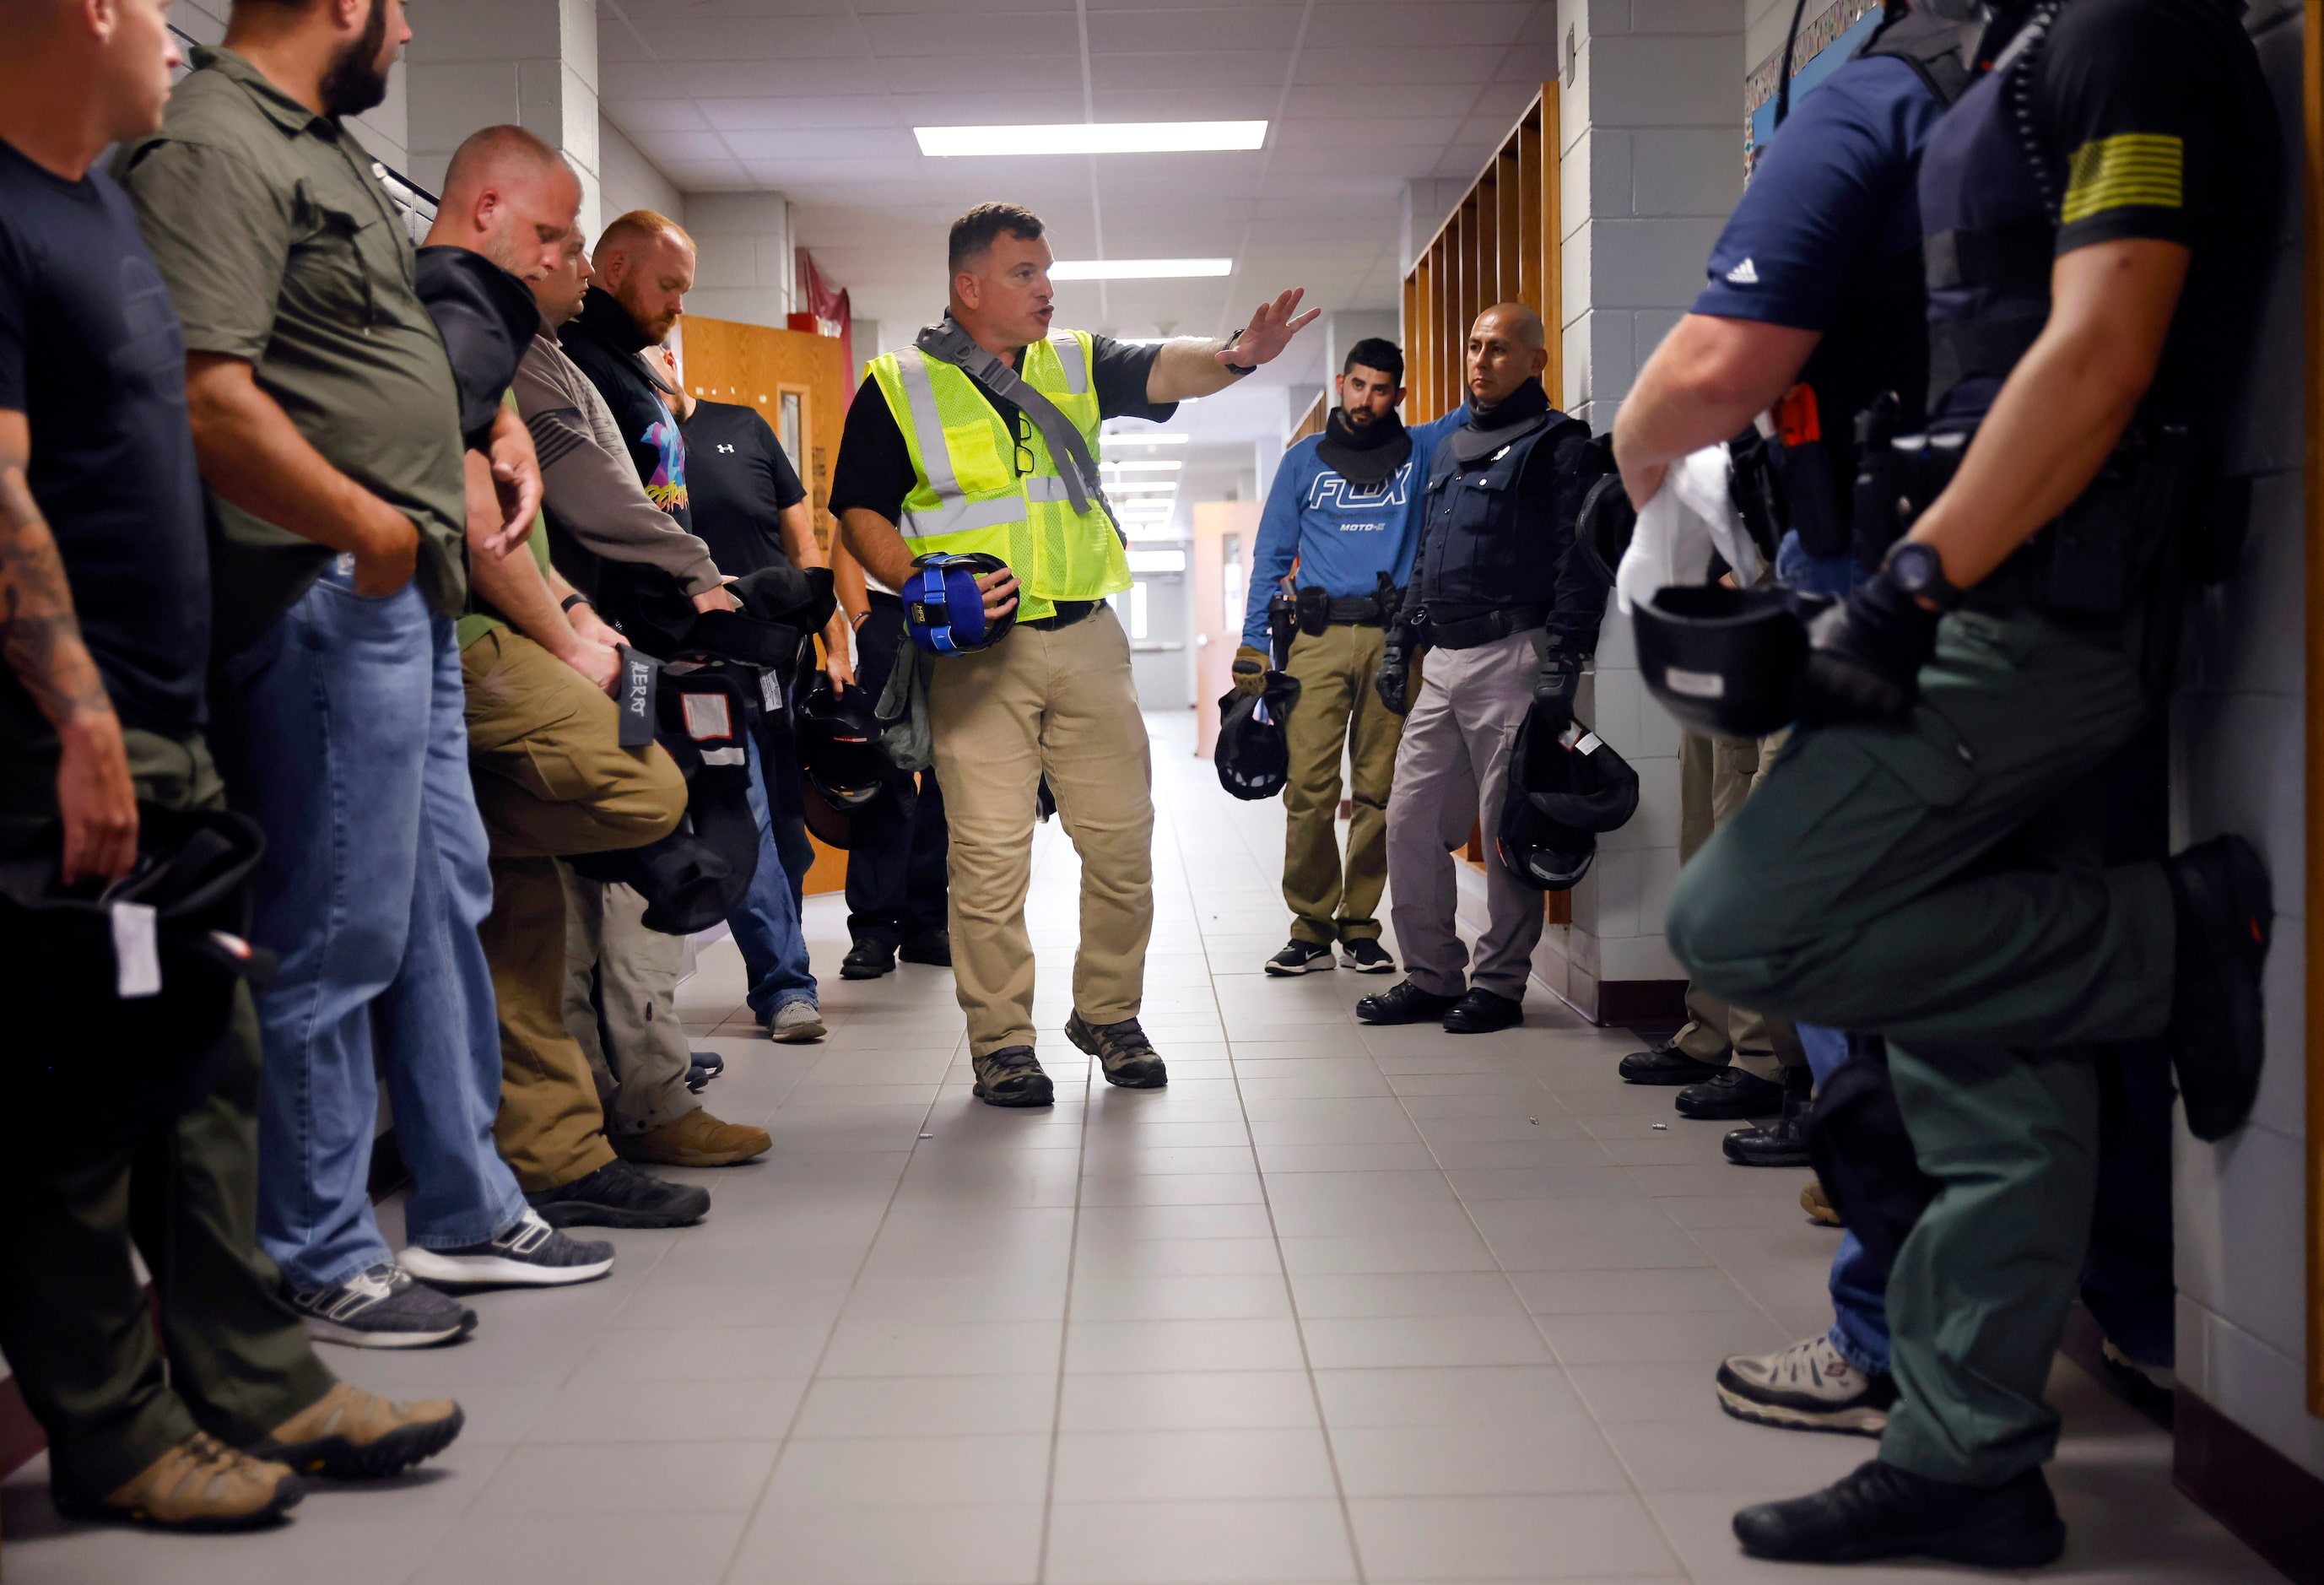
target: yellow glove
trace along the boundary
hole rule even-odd
[[[1268,658],[1264,652],[1247,644],[1238,648],[1231,669],[1232,681],[1240,692],[1257,694],[1262,690],[1267,671],[1269,668]]]

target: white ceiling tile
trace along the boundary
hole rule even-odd
[[[1039,47],[1046,51],[1060,49],[1074,52],[939,56],[885,56],[878,59],[881,88],[899,93],[934,93],[957,88],[962,83],[1006,82],[1021,75],[1036,82],[1079,81],[1079,59],[1074,36],[1070,32],[1045,39]],[[1008,95],[992,95],[985,115],[973,118],[975,124],[1010,123],[1012,114]]]
[[[874,51],[883,56],[983,55],[1016,51],[1039,54],[1074,53],[1078,75],[1079,32],[1071,12],[1019,10],[987,13],[947,10],[931,14],[866,15],[860,23]],[[988,107],[998,113],[1005,109],[1008,95],[988,88]]]
[[[1201,97],[1211,88],[1239,88],[1281,84],[1289,62],[1289,51],[1282,49],[1241,51],[1191,51],[1093,56],[1092,77],[1102,107],[1101,120],[1114,118],[1102,114],[1106,96],[1115,88],[1150,91],[1160,89],[1182,90],[1195,98],[1178,113],[1183,117],[1209,118],[1211,112],[1201,103]]]
[[[1089,41],[1093,56],[1121,52],[1180,51],[1194,39],[1210,50],[1289,49],[1297,38],[1302,9],[1300,5],[1252,4],[1229,8],[1130,10],[1095,12],[1089,16]]]
[[[1475,84],[1491,77],[1504,51],[1493,47],[1410,47],[1398,49],[1318,47],[1312,42],[1300,52],[1296,83],[1305,86],[1382,86],[1395,88],[1406,84]]]
[[[622,99],[603,98],[600,106],[617,125],[632,135],[648,131],[701,131],[707,126],[702,112],[692,100],[644,98]]]
[[[713,20],[675,18],[637,25],[644,39],[644,51],[671,66],[681,67],[702,61],[788,60],[862,57],[867,53],[862,34],[853,17],[833,16]]]
[[[1382,4],[1377,0],[1336,4],[1327,2],[1315,7],[1307,33],[1310,46],[1394,49],[1464,45],[1505,45],[1514,41],[1531,14],[1544,7],[1532,3]]]
[[[709,125],[726,130],[752,131],[794,128],[816,130],[854,127],[886,127],[899,124],[898,113],[885,97],[803,97],[792,98],[706,98],[693,103]]]
[[[722,134],[735,156],[748,161],[779,164],[787,161],[891,161],[917,157],[917,146],[909,132],[899,127],[828,129],[781,128],[727,131]]]

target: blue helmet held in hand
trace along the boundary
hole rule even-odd
[[[938,656],[972,652],[991,647],[1014,625],[1015,610],[996,618],[988,617],[977,577],[1009,569],[998,557],[983,553],[937,553],[918,558],[899,591],[910,638],[918,648]]]

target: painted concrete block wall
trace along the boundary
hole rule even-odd
[[[1741,190],[1740,59],[1744,47],[1746,0],[1560,0],[1558,21],[1561,58],[1569,63],[1561,95],[1560,157],[1563,285],[1557,332],[1563,336],[1564,382],[1559,404],[1601,433],[1609,429],[1641,363],[1700,290],[1704,260]],[[1678,728],[1645,692],[1627,619],[1609,610],[1581,712],[1640,772],[1641,807],[1627,827],[1601,842],[1596,864],[1572,895],[1573,925],[1550,928],[1536,958],[1536,972],[1584,1009],[1595,1009],[1599,981],[1683,979],[1663,938],[1662,923],[1678,866]]]
[[[619,127],[601,115],[599,126],[600,179],[600,206],[604,221],[639,208],[650,208],[683,225],[687,224],[687,196],[643,154]]]
[[[490,4],[432,6],[413,19],[415,37],[408,48],[411,172],[424,186],[438,188],[452,152],[468,134],[485,125],[507,123],[522,125],[563,152],[580,176],[584,191],[580,222],[593,236],[602,224],[600,124],[597,94],[597,14],[593,0],[491,0]]]
[[[687,311],[706,317],[781,327],[795,299],[791,210],[785,194],[763,193],[696,193],[687,196],[685,223],[695,238],[698,253],[696,286],[687,298]],[[858,357],[869,357],[875,351],[858,339]]]
[[[2255,372],[2246,388],[2229,467],[2254,481],[2251,536],[2233,580],[2208,595],[2190,639],[2186,680],[2174,705],[2174,837],[2182,843],[2233,830],[2259,846],[2273,874],[2276,923],[2266,981],[2268,1053],[2261,1095],[2251,1126],[2222,1145],[2203,1145],[2181,1129],[2175,1160],[2179,1377],[2189,1388],[2311,1472],[2324,1477],[2324,1423],[2306,1413],[2305,1034],[2304,755],[2302,436],[2310,420],[2301,399],[2302,301],[2299,188],[2301,22],[2297,0],[2260,0],[2247,18],[2280,108],[2290,169]]]

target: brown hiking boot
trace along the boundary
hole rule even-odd
[[[1819,1180],[1812,1180],[1800,1192],[1800,1201],[1802,1207],[1812,1220],[1821,1224],[1837,1227],[1842,1225],[1840,1219]]]
[[[673,1120],[641,1133],[612,1138],[611,1141],[619,1155],[632,1161],[685,1167],[709,1167],[736,1165],[761,1156],[772,1147],[770,1134],[764,1129],[724,1122],[699,1107]]]
[[[255,1528],[274,1524],[304,1496],[303,1484],[287,1465],[250,1457],[198,1431],[99,1502],[76,1497],[59,1487],[54,1493],[58,1511],[77,1519],[120,1518],[161,1528],[193,1531],[220,1531]]]
[[[395,1402],[339,1381],[315,1405],[279,1425],[249,1451],[254,1456],[281,1461],[302,1473],[343,1479],[385,1477],[438,1453],[456,1437],[466,1420],[461,1408],[450,1399]]]

